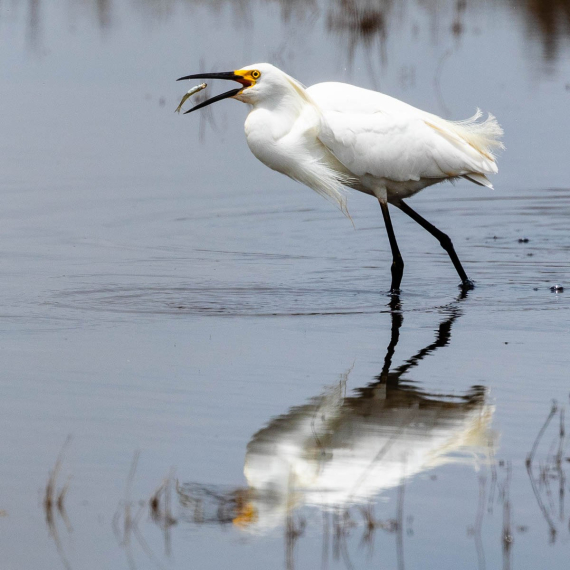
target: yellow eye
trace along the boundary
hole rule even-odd
[[[252,78],[254,79],[258,79],[260,77],[261,73],[257,70],[253,70],[251,73]]]

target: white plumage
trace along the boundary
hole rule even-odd
[[[323,196],[335,202],[347,214],[345,186],[377,197],[380,203],[389,235],[394,261],[392,268],[392,293],[398,292],[403,270],[403,263],[392,229],[387,206],[388,202],[400,208],[436,237],[449,254],[466,288],[474,286],[462,268],[448,237],[412,210],[403,200],[432,184],[461,177],[491,188],[487,175],[498,172],[493,151],[503,147],[500,138],[503,132],[493,115],[480,123],[481,111],[465,121],[451,122],[383,94],[342,83],[320,83],[308,88],[277,68],[267,63],[259,63],[233,72],[193,75],[181,79],[210,77],[236,80],[245,86],[196,105],[191,111],[223,98],[232,97],[250,105],[251,109],[245,124],[246,141],[254,155],[267,166],[308,186]]]
[[[399,191],[401,183],[474,175],[482,177],[488,187],[492,185],[485,179],[485,174],[498,172],[490,147],[496,142],[490,137],[497,128],[496,121],[490,116],[485,123],[476,123],[480,111],[471,119],[462,123],[453,123],[427,113],[384,95],[348,85],[346,84],[317,84],[307,90],[322,110],[323,118],[319,138],[350,171],[359,177],[373,177],[387,186],[389,195]],[[370,100],[363,110],[355,107],[355,102],[360,94],[363,101]]]

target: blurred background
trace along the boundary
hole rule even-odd
[[[561,568],[567,565],[570,539],[565,407],[568,401],[569,269],[570,2],[563,0],[303,0],[0,0],[0,457],[0,541],[3,568],[312,568]],[[435,240],[397,211],[392,218],[406,265],[400,304],[387,297],[391,258],[379,208],[370,197],[352,192],[347,203],[355,226],[315,193],[267,169],[249,153],[242,130],[248,108],[232,99],[184,117],[173,112],[190,84],[174,81],[186,74],[237,69],[260,61],[273,63],[306,85],[339,80],[382,92],[449,119],[467,119],[478,107],[495,115],[506,132],[493,191],[464,181],[427,188],[410,205],[450,236],[476,289],[462,299],[453,267]],[[205,97],[228,88],[210,80]]]

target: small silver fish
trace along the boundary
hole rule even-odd
[[[188,98],[202,90],[206,88],[208,84],[204,83],[203,83],[199,85],[192,88],[183,96],[181,101],[179,105],[176,109],[175,112],[176,112],[180,113],[182,106],[186,101]]]

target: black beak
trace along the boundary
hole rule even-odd
[[[232,70],[232,72],[207,73],[203,74],[195,74],[182,77],[176,81],[192,79],[216,79],[233,80],[241,83],[247,87],[250,83],[242,77],[236,74]],[[183,114],[187,114],[221,100],[232,97],[240,92],[244,88],[236,88],[206,100],[187,111]]]

